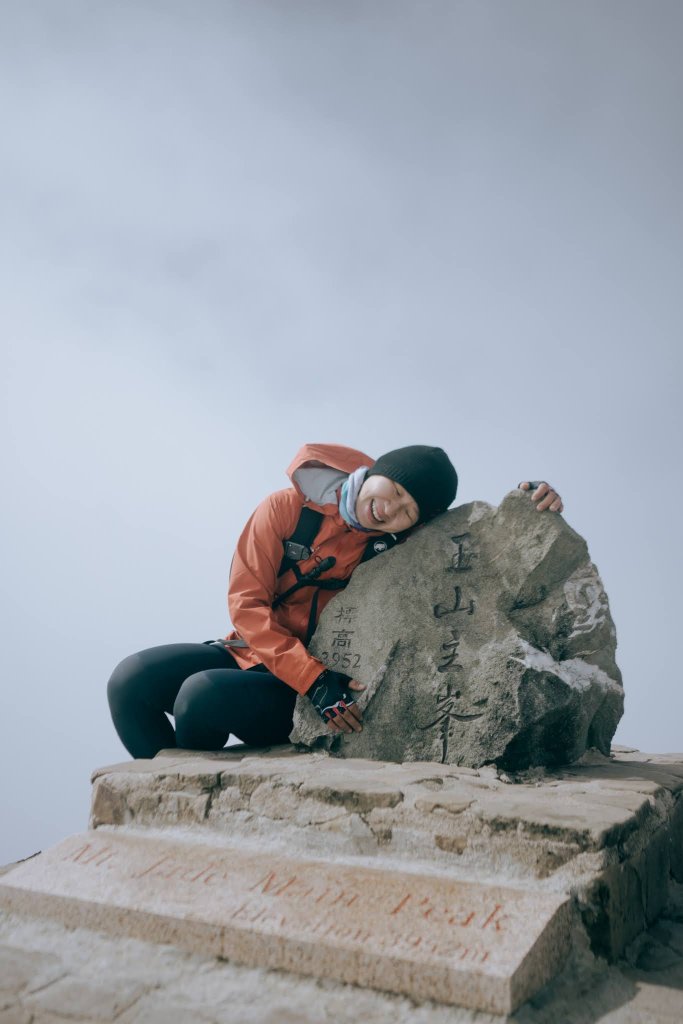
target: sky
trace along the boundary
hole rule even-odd
[[[287,485],[285,469],[303,442],[343,443],[376,455],[403,444],[444,446],[459,471],[458,505],[478,498],[495,504],[522,479],[547,479],[562,493],[566,520],[585,537],[610,599],[627,707],[614,741],[648,751],[683,751],[679,655],[681,548],[679,539],[681,411],[683,66],[679,58],[683,8],[677,0],[320,0],[308,2],[136,0],[2,0],[0,44],[0,306],[2,632],[0,678],[0,865],[30,854],[87,825],[90,770],[128,758],[109,720],[105,691],[110,671],[127,654],[153,645],[221,636],[227,632],[226,579],[235,542],[252,509],[268,493]]]

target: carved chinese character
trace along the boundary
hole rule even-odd
[[[335,612],[334,619],[339,622],[351,623],[353,615],[357,609],[354,607],[348,607],[340,606]]]
[[[336,647],[347,648],[351,646],[351,642],[350,638],[354,635],[354,631],[342,629],[333,631],[334,638],[332,642],[332,647]]]
[[[453,690],[452,684],[448,683],[444,692],[438,695],[436,701],[437,707],[435,717],[424,726],[418,726],[421,732],[438,727],[441,743],[441,762],[446,764],[452,727],[454,722],[470,722],[483,717],[484,710],[467,713],[458,710],[458,702],[461,697],[461,690]],[[488,697],[474,702],[474,707],[483,708],[488,701]]]
[[[473,615],[475,608],[475,603],[472,598],[464,606],[462,603],[462,594],[460,586],[454,587],[455,601],[453,608],[442,604],[438,604],[434,606],[434,616],[440,618],[446,615],[458,612],[465,612],[466,614]]]
[[[458,649],[460,641],[457,631],[453,629],[450,631],[452,639],[442,644],[442,650],[447,653],[441,655],[442,661],[437,670],[441,672],[447,671],[450,667],[457,671],[462,671],[462,666],[457,664],[458,656]]]
[[[456,546],[456,552],[452,557],[451,567],[455,572],[469,571],[472,567],[473,556],[468,547],[467,542],[470,536],[469,532],[463,534],[452,536],[451,539]]]

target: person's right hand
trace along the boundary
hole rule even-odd
[[[542,511],[548,509],[553,512],[562,512],[564,506],[560,496],[552,486],[545,481],[521,481],[517,488],[531,492],[531,498],[536,504],[536,511]]]
[[[362,731],[362,712],[349,691],[361,691],[365,689],[364,684],[358,682],[341,673],[326,668],[307,691],[307,695],[320,715],[327,723],[328,731],[335,733],[341,732],[348,733]]]

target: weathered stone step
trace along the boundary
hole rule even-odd
[[[572,895],[580,908],[594,953],[614,959],[661,911],[667,902],[670,877],[683,883],[683,756],[621,751],[612,760],[598,755],[563,769],[534,771],[511,779],[490,766],[476,770],[431,763],[409,762],[402,764],[297,753],[291,746],[261,752],[238,747],[210,756],[170,750],[150,761],[135,761],[99,769],[94,776],[91,826],[190,827],[207,842],[257,842],[296,856],[321,858],[378,858],[391,868],[434,865],[461,881],[500,882]]]
[[[353,759],[340,760],[321,754],[302,754],[287,746],[275,752],[233,749],[211,756],[182,751],[165,751],[153,759],[106,766],[93,773],[92,826],[129,824],[172,825],[212,825],[222,831],[241,822],[240,814],[324,831],[328,836],[340,830],[330,824],[354,814],[363,815],[380,848],[390,847],[393,830],[418,834],[426,856],[450,835],[471,841],[483,827],[510,836],[523,830],[526,839],[565,843],[568,853],[595,852],[620,844],[641,825],[655,826],[674,817],[671,813],[683,788],[682,759],[657,762],[644,755],[641,762],[623,755],[539,773],[520,780],[500,776],[492,766],[476,770],[421,762],[394,763]],[[553,863],[538,865],[537,878],[556,868],[563,859],[555,857]]]
[[[55,918],[70,926],[85,926],[113,934],[167,943],[239,962],[343,981],[363,986],[500,1014],[512,1012],[557,973],[569,948],[571,902],[563,895],[457,881],[443,876],[345,865],[157,837],[116,829],[73,836],[0,878],[0,907],[20,913]]]

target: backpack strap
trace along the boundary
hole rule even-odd
[[[391,533],[387,533],[382,537],[375,537],[369,540],[367,544],[359,565],[365,562],[379,554],[383,553],[399,543],[399,537],[395,534]]]
[[[307,560],[311,555],[311,549],[313,542],[319,531],[324,517],[322,513],[307,506],[303,506],[293,535],[284,542],[284,555],[278,571],[278,578],[292,568],[298,577],[298,562]]]
[[[311,555],[313,542],[319,531],[324,517],[322,513],[307,506],[303,506],[293,535],[284,542],[284,555],[278,571],[278,578],[292,568],[298,578],[298,562],[307,560]],[[399,542],[399,537],[392,533],[388,533],[381,537],[370,538],[361,559],[362,563],[390,549]]]
[[[308,648],[316,626],[318,601],[320,590],[339,590],[344,588],[349,581],[330,578],[319,580],[317,574],[321,571],[315,569],[305,576],[301,572],[297,563],[309,559],[312,553],[312,546],[322,524],[323,514],[303,505],[293,536],[284,542],[284,555],[278,573],[278,578],[292,568],[297,582],[273,601],[272,608],[274,609],[284,602],[290,595],[301,588],[310,586],[315,588],[310,610],[308,626],[304,644]],[[361,562],[365,562],[389,549],[399,542],[399,536],[389,533],[381,537],[371,538],[366,545]]]

